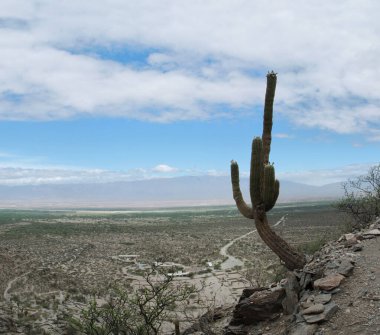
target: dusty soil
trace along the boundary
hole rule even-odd
[[[333,299],[338,305],[340,309],[334,317],[327,323],[320,326],[319,333],[325,335],[354,335],[380,334],[380,237],[371,240],[363,241],[364,248],[360,253],[355,266],[353,275],[346,279],[341,286],[342,291],[334,295]]]

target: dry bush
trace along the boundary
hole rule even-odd
[[[373,220],[380,215],[380,163],[379,165],[371,167],[366,175],[360,176],[355,179],[351,179],[344,183],[343,185],[345,196],[335,205],[338,209],[349,214],[354,220],[353,228],[359,229],[367,226]]]

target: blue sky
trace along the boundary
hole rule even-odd
[[[333,3],[316,1],[226,1],[108,1],[65,1],[3,0],[0,24],[0,185],[85,182],[102,182],[188,175],[228,175],[230,159],[237,160],[243,173],[249,173],[250,142],[254,136],[261,135],[263,105],[267,70],[278,71],[271,160],[275,162],[276,172],[279,178],[320,185],[345,179],[365,173],[369,166],[380,163],[380,41],[380,24],[377,19],[380,5],[377,1],[337,1]]]

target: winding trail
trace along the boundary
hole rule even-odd
[[[225,257],[229,257],[222,263],[221,264],[221,269],[224,270],[231,269],[235,267],[236,266],[242,266],[244,265],[243,261],[233,256],[228,253],[228,249],[237,241],[246,237],[251,234],[256,232],[257,230],[255,229],[234,239],[222,247],[219,252],[221,256]],[[275,227],[281,224],[285,224],[286,214],[280,218],[280,219],[272,226]]]
[[[9,302],[11,297],[11,294],[8,293],[14,283],[23,277],[24,277],[31,273],[31,271],[28,272],[23,274],[9,281],[3,295],[5,301]]]
[[[278,221],[272,226],[275,227],[281,225],[279,224],[285,225],[285,222],[287,214],[285,214],[285,215],[281,217],[279,221]]]
[[[234,239],[225,245],[221,248],[219,253],[224,257],[229,257],[222,263],[221,264],[221,269],[224,270],[230,269],[236,266],[242,266],[245,264],[241,260],[233,256],[228,253],[228,249],[237,241],[244,238],[253,233],[257,230],[253,230],[249,232]]]

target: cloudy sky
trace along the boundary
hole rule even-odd
[[[253,137],[261,134],[263,104],[267,71],[272,70],[278,73],[271,159],[280,178],[314,184],[334,182],[365,173],[368,167],[380,161],[380,34],[380,1],[338,1],[180,0],[113,0],[105,1],[64,0],[2,0],[0,18],[0,184],[57,183],[91,181],[100,182],[186,175],[223,175],[228,173],[230,159],[236,159],[245,173],[249,170],[250,144]]]

